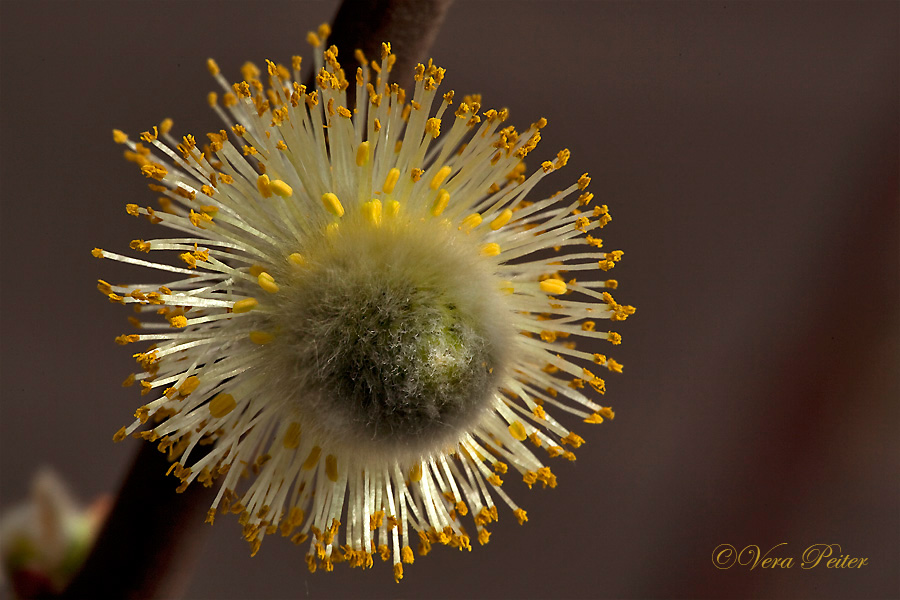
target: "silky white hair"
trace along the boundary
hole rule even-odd
[[[292,404],[304,427],[318,431],[318,438],[396,461],[398,453],[418,457],[426,450],[454,445],[489,406],[505,374],[506,354],[516,331],[508,321],[508,308],[493,276],[460,233],[423,225],[416,219],[398,219],[379,228],[345,219],[339,231],[313,239],[300,251],[307,265],[275,275],[284,284],[274,301],[277,307],[268,319],[278,334],[275,342],[264,347],[274,368],[270,383],[289,408]]]

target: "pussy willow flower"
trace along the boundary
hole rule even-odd
[[[544,118],[522,133],[504,125],[508,111],[482,110],[479,95],[454,103],[454,92],[438,93],[445,71],[430,63],[416,67],[413,97],[387,79],[395,57],[385,43],[378,63],[356,53],[356,76],[347,80],[335,46],[322,51],[327,26],[308,37],[315,49],[315,90],[300,84],[300,56],[287,67],[267,61],[266,73],[247,63],[241,83],[229,84],[211,59],[207,66],[225,94],[209,93],[209,104],[231,129],[208,134],[209,143],[201,148],[193,136],[173,139],[169,119],[133,141],[118,129],[113,135],[160,195],[161,210],[129,204],[126,211],[178,232],[172,237],[130,242],[136,253],[174,253],[182,262],[146,260],[95,248],[94,255],[169,273],[170,282],[98,286],[113,302],[132,305],[145,319],[130,319],[140,332],[118,337],[118,343],[150,342],[154,345],[134,355],[144,372],[127,377],[148,400],[114,439],[132,435],[156,442],[176,460],[170,469],[182,484],[220,485],[207,521],[220,512],[236,513],[255,555],[264,537],[278,533],[308,547],[308,568],[332,570],[335,561],[368,568],[376,555],[392,564],[397,581],[413,558],[412,538],[425,555],[436,542],[470,551],[472,540],[488,542],[487,525],[499,519],[498,502],[507,505],[521,524],[528,516],[502,489],[503,478],[521,477],[527,485],[557,486],[546,458],[573,458],[583,439],[549,414],[556,410],[592,424],[613,418],[613,411],[590,398],[606,390],[595,370],[622,371],[616,360],[575,348],[574,338],[620,343],[620,336],[597,325],[599,320],[622,320],[635,310],[612,299],[616,281],[574,278],[611,269],[623,253],[605,250],[594,233],[612,220],[605,206],[593,206],[587,173],[554,195],[525,200],[541,180],[567,164],[567,149],[528,175],[523,160],[536,148]],[[355,86],[355,103],[348,106],[348,87]]]

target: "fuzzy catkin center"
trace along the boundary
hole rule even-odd
[[[458,236],[419,224],[408,223],[391,227],[350,229],[308,251],[309,263],[290,283],[278,316],[281,337],[279,356],[293,377],[290,396],[307,422],[334,435],[351,437],[366,444],[414,446],[460,432],[488,406],[503,370],[506,329],[493,277],[479,265],[479,257]]]

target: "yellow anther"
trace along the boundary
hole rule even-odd
[[[601,415],[597,413],[593,413],[588,417],[583,420],[583,422],[591,424],[598,424],[603,423],[604,419]]]
[[[190,222],[196,227],[203,229],[203,223],[212,223],[212,217],[207,214],[202,212],[198,213],[191,209],[189,217]]]
[[[306,260],[301,254],[297,253],[293,253],[288,256],[288,260],[294,265],[298,267],[302,267],[306,265]]]
[[[258,274],[257,280],[260,287],[264,290],[269,293],[276,293],[279,291],[279,287],[276,283],[273,277],[267,272],[264,271]]]
[[[429,185],[432,190],[437,190],[439,187],[449,175],[451,171],[451,167],[447,166],[444,166],[434,175]]]
[[[168,319],[170,323],[173,328],[182,328],[186,327],[188,323],[187,318],[183,315],[175,315]]]
[[[314,446],[307,457],[302,466],[303,470],[310,470],[314,468],[317,464],[319,460],[321,452],[321,448],[318,446]]]
[[[599,414],[608,419],[613,420],[615,416],[615,414],[611,407],[600,407]]]
[[[528,521],[527,514],[525,510],[520,508],[516,510],[515,509],[514,514],[520,526],[524,524],[524,523]]]
[[[158,139],[159,131],[158,126],[154,126],[152,132],[148,131],[142,132],[140,135],[141,140],[146,141],[144,142],[150,143]]]
[[[612,343],[613,345],[617,345],[621,344],[622,339],[621,335],[615,332],[608,332],[608,341]]]
[[[289,423],[289,425],[283,440],[283,446],[287,449],[295,449],[299,446],[301,434],[301,429],[300,424],[296,422]]]
[[[129,246],[131,249],[147,253],[151,250],[151,244],[141,239],[132,240]]]
[[[434,217],[440,216],[446,208],[449,202],[450,198],[450,194],[446,190],[442,189],[438,194],[433,204],[431,212]]]
[[[264,345],[272,342],[276,337],[270,333],[261,331],[251,331],[249,334],[249,338],[252,343],[259,345]]]
[[[184,382],[178,389],[179,394],[182,396],[186,396],[194,392],[198,388],[200,384],[200,379],[196,376],[189,376]]]
[[[409,477],[411,482],[419,482],[422,478],[422,467],[421,463],[417,463],[409,470]]]
[[[331,223],[326,226],[325,231],[326,235],[330,237],[336,235],[339,230],[339,223]]]
[[[274,180],[270,182],[269,186],[272,192],[277,195],[283,198],[292,197],[293,192],[292,188],[288,184],[281,180]]]
[[[533,471],[527,471],[523,476],[523,480],[526,485],[531,489],[533,485],[537,482],[537,473]]]
[[[483,256],[490,257],[500,255],[501,251],[499,244],[493,242],[484,244],[481,248],[481,253]]]
[[[113,129],[113,139],[115,143],[120,144],[126,143],[128,140],[128,136],[122,131],[118,129]]]
[[[502,211],[490,224],[490,228],[495,231],[501,228],[508,223],[511,219],[513,214],[512,210],[507,208]]]
[[[584,173],[578,180],[578,186],[580,190],[584,190],[590,183],[591,179],[588,175],[588,173]]]
[[[482,223],[482,216],[478,213],[472,213],[467,216],[462,220],[458,229],[467,233],[471,232],[475,228]]]
[[[396,200],[391,200],[387,202],[385,209],[385,215],[390,218],[394,218],[398,216],[400,211],[400,202]]]
[[[258,306],[258,301],[253,298],[245,298],[247,299],[240,300],[236,302],[232,305],[232,312],[240,314],[241,313],[246,313],[254,309]]]
[[[383,188],[384,193],[388,194],[392,193],[398,181],[399,181],[400,173],[399,169],[393,167],[387,174]]]
[[[570,431],[565,437],[561,438],[561,442],[573,446],[574,448],[578,448],[586,442],[582,437]]]
[[[329,192],[324,194],[322,197],[322,201],[325,208],[329,212],[338,217],[342,217],[344,214],[344,209],[338,197],[333,193]]]
[[[322,43],[319,37],[313,32],[309,32],[307,35],[307,43],[314,48],[318,48]]]
[[[236,406],[236,402],[233,396],[226,393],[222,393],[213,398],[208,405],[209,411],[213,418],[222,418],[231,412]]]
[[[395,582],[399,583],[403,578],[403,568],[402,563],[398,562],[393,565],[393,571]]]
[[[172,118],[166,118],[159,124],[159,132],[164,135],[168,133],[172,128],[174,124]]]
[[[425,130],[426,134],[430,135],[434,138],[437,138],[440,134],[441,119],[435,118],[429,118],[426,123]]]
[[[369,223],[377,227],[381,225],[383,208],[381,200],[374,199],[364,203],[361,207],[363,214]]]
[[[208,104],[211,108],[217,106],[218,96],[215,92],[209,92],[207,96],[207,100]]]
[[[257,183],[257,188],[259,192],[263,198],[267,198],[271,197],[272,193],[270,186],[270,179],[267,174],[263,174],[258,176]]]
[[[478,533],[478,540],[481,545],[485,545],[489,542],[490,534],[489,530],[484,529],[480,529]]]
[[[540,282],[540,289],[547,294],[556,295],[564,294],[567,290],[567,286],[565,282],[557,279],[547,279]]]
[[[338,476],[338,469],[337,460],[334,455],[330,454],[326,456],[326,474],[329,480],[333,482],[337,482]]]
[[[210,74],[213,76],[219,75],[220,71],[219,67],[214,59],[210,58],[207,61],[207,68]]]
[[[167,174],[167,170],[160,165],[156,164],[146,164],[141,167],[141,172],[144,176],[148,178],[152,178],[160,181],[164,179]]]
[[[364,141],[360,143],[357,149],[356,158],[356,162],[357,166],[361,167],[367,164],[369,160],[370,150],[370,141]]]
[[[507,294],[512,294],[515,290],[513,285],[511,281],[503,281],[500,288],[501,291]]]
[[[508,426],[509,433],[517,440],[520,441],[524,441],[527,437],[527,433],[522,423],[518,421],[515,421]]]

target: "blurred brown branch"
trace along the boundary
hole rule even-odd
[[[158,451],[155,444],[141,443],[137,456],[118,494],[116,502],[97,540],[94,548],[81,570],[64,593],[63,598],[96,598],[177,597],[188,581],[192,567],[209,527],[204,525],[204,516],[215,496],[215,489],[196,484],[189,486],[183,494],[176,493],[176,479],[165,476],[169,465],[166,455]]]

